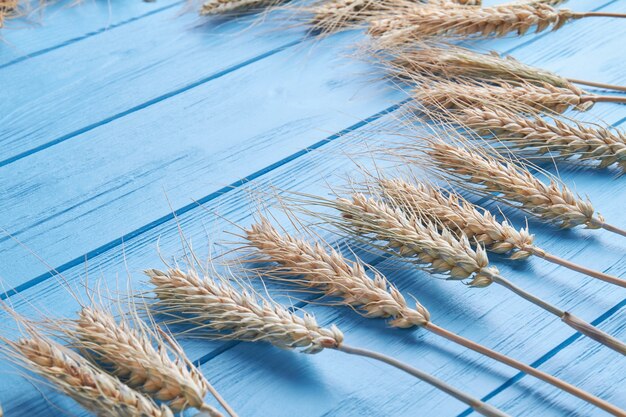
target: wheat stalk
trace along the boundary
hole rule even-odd
[[[446,81],[440,80],[435,82],[420,83],[412,92],[414,99],[427,109],[462,109],[475,106],[483,106],[499,102],[508,104],[521,110],[554,113],[562,113],[572,108],[579,111],[585,111],[592,107],[596,102],[617,102],[626,101],[626,98],[614,96],[604,96],[574,93],[571,89],[558,87],[549,84],[537,85],[532,84],[514,85],[504,83],[499,85],[479,84],[456,81]]]
[[[158,406],[152,400],[124,384],[116,378],[95,368],[89,361],[68,348],[57,343],[39,333],[30,326],[27,331],[29,335],[16,341],[4,339],[8,353],[13,361],[38,375],[54,388],[70,397],[86,409],[101,417],[174,417],[173,412],[165,405]]]
[[[511,33],[522,35],[528,32],[532,27],[538,33],[548,29],[557,30],[570,21],[587,17],[626,17],[624,14],[596,12],[575,12],[565,9],[557,9],[547,4],[540,3],[522,4],[510,4],[485,8],[465,7],[449,7],[443,8],[437,5],[415,6],[409,2],[406,6],[398,7],[384,17],[372,20],[369,27],[369,33],[374,36],[389,44],[403,44],[433,36],[474,37],[501,37]]]
[[[501,285],[530,302],[561,319],[566,325],[626,356],[626,344],[616,339],[568,312],[562,310],[518,287],[500,275],[497,268],[490,266],[486,252],[480,244],[474,250],[464,234],[455,234],[447,228],[429,221],[425,218],[409,217],[398,208],[393,207],[381,200],[367,197],[360,193],[353,193],[350,199],[340,198],[334,201],[316,197],[309,202],[320,206],[334,208],[342,214],[338,217],[316,214],[321,218],[333,224],[341,230],[356,235],[372,246],[412,263],[429,272],[438,274],[454,280],[469,279],[468,284],[473,287],[484,287],[494,283]]]
[[[372,358],[402,370],[428,383],[470,406],[479,413],[487,416],[502,417],[506,414],[476,399],[417,369],[379,353],[346,345],[343,341],[344,337],[341,331],[334,325],[329,328],[320,327],[314,317],[305,313],[302,318],[272,300],[263,298],[249,289],[238,289],[230,282],[221,278],[216,279],[205,276],[201,279],[193,269],[187,273],[177,269],[171,269],[166,272],[152,269],[145,271],[154,287],[157,300],[155,307],[157,312],[176,316],[185,315],[180,319],[201,329],[211,329],[216,332],[215,337],[255,342],[266,341],[280,348],[299,348],[306,353],[317,353],[325,349],[334,349],[347,353]]]
[[[203,3],[200,10],[200,15],[208,16],[211,15],[222,15],[246,13],[256,11],[279,4],[283,0],[208,0]]]
[[[606,168],[616,163],[622,173],[626,172],[626,135],[620,131],[615,131],[599,126],[589,126],[579,122],[568,124],[558,119],[553,118],[554,123],[550,123],[537,115],[526,117],[500,106],[466,107],[454,115],[455,120],[477,132],[485,139],[492,141],[505,142],[508,148],[514,150],[529,150],[540,155],[549,153],[551,158],[559,160],[566,160],[576,155],[581,160],[598,161],[598,168]]]
[[[528,228],[517,230],[506,221],[501,222],[487,210],[480,209],[459,195],[452,192],[445,192],[440,188],[420,182],[413,184],[399,178],[389,179],[380,178],[377,182],[377,186],[390,204],[397,206],[410,216],[423,216],[452,230],[460,232],[467,236],[471,241],[475,241],[496,253],[510,253],[513,260],[525,259],[533,255],[584,274],[626,288],[626,282],[614,276],[586,268],[553,255],[538,247],[533,242],[535,237],[529,233]]]
[[[430,158],[427,162],[434,171],[445,177],[461,188],[492,198],[523,210],[529,214],[564,228],[571,228],[582,225],[592,229],[604,229],[625,236],[626,232],[605,222],[601,215],[597,215],[590,201],[581,199],[564,184],[553,177],[549,176],[549,185],[545,184],[537,178],[525,167],[475,148],[460,147],[441,142],[434,141],[427,145],[425,152]]]
[[[429,312],[416,300],[415,309],[409,308],[402,294],[379,273],[374,271],[372,279],[366,274],[364,265],[359,259],[350,262],[332,248],[324,249],[319,242],[311,243],[286,233],[282,234],[266,219],[262,217],[260,221],[245,231],[247,240],[266,257],[262,261],[279,263],[282,267],[273,271],[275,276],[280,277],[284,272],[304,278],[293,280],[306,288],[318,288],[326,295],[341,298],[342,303],[353,308],[365,311],[365,317],[392,317],[390,324],[395,327],[404,327],[419,326],[456,343],[496,360],[551,384],[616,415],[624,411],[561,380],[440,327],[431,322]]]
[[[136,329],[124,318],[118,323],[112,314],[101,308],[83,307],[79,316],[65,332],[71,339],[74,345],[93,357],[97,363],[106,365],[110,372],[131,387],[160,401],[167,402],[173,411],[182,411],[190,406],[206,412],[213,417],[223,416],[215,408],[204,402],[204,397],[212,388],[202,374],[187,358],[180,347],[169,337],[170,347],[168,348],[162,338],[157,336],[155,332],[138,319]]]

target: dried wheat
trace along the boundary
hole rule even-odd
[[[511,33],[522,35],[528,32],[533,27],[537,33],[548,29],[557,30],[570,21],[586,17],[598,16],[609,17],[625,17],[621,14],[594,12],[575,12],[565,9],[558,9],[546,4],[510,4],[485,8],[469,7],[450,7],[443,8],[438,5],[416,6],[408,3],[383,17],[370,21],[369,32],[372,36],[377,37],[388,44],[403,44],[433,36],[474,37],[501,37]]]
[[[269,299],[265,299],[245,288],[239,289],[225,279],[200,278],[194,270],[187,273],[176,269],[171,269],[167,272],[152,269],[145,271],[154,287],[157,298],[156,311],[176,316],[183,315],[187,317],[185,321],[203,330],[209,328],[217,332],[214,337],[247,341],[266,341],[280,348],[302,348],[304,353],[317,353],[325,349],[334,349],[347,353],[372,358],[400,369],[428,383],[470,406],[480,414],[495,417],[507,417],[505,413],[478,400],[417,369],[379,353],[346,345],[343,341],[343,335],[337,327],[324,328],[318,325],[314,317],[307,314],[301,317]]]
[[[574,94],[583,95],[584,91],[574,85],[567,79],[549,71],[527,65],[510,56],[502,57],[496,53],[483,54],[462,47],[450,46],[445,47],[425,45],[421,48],[401,49],[397,51],[390,51],[393,59],[388,63],[394,73],[400,77],[429,76],[444,77],[448,79],[469,78],[488,82],[533,84],[541,86],[548,85],[571,90]]]
[[[524,167],[491,155],[478,149],[472,149],[439,142],[430,144],[425,153],[431,158],[432,166],[436,171],[450,179],[459,186],[486,196],[492,195],[499,200],[506,202],[546,221],[554,223],[564,228],[571,228],[582,225],[592,229],[603,227],[603,217],[595,215],[595,211],[590,201],[581,199],[555,178],[551,178],[547,186]]]
[[[415,309],[409,307],[401,293],[380,274],[375,272],[373,279],[368,276],[361,260],[350,262],[333,249],[326,250],[318,243],[312,244],[288,235],[281,235],[266,218],[262,218],[260,222],[245,231],[247,240],[266,256],[263,261],[282,264],[292,274],[305,274],[307,286],[321,288],[327,295],[341,297],[346,304],[365,312],[365,317],[392,317],[390,325],[402,328],[425,324],[429,319],[429,312],[417,302]]]
[[[585,111],[592,107],[596,102],[625,101],[625,98],[616,96],[602,96],[590,94],[578,94],[567,88],[556,87],[549,84],[537,85],[532,84],[514,85],[504,83],[498,85],[478,84],[467,82],[438,80],[440,81],[420,83],[412,92],[413,98],[426,109],[461,109],[474,106],[485,106],[498,102],[521,111],[529,112],[534,111],[553,113],[562,113],[572,108],[579,111]]]
[[[211,416],[217,417],[223,415],[214,408],[203,401],[209,390],[209,384],[198,369],[194,367],[177,344],[168,349],[162,338],[157,338],[156,333],[141,322],[137,321],[138,328],[133,328],[127,320],[123,319],[118,323],[113,315],[103,309],[84,307],[78,317],[66,333],[70,335],[74,345],[93,355],[97,362],[108,366],[112,373],[133,388],[145,393],[160,401],[167,402],[172,410],[179,411],[192,407],[205,411]],[[153,347],[156,341],[157,348]],[[170,357],[173,353],[175,358]]]
[[[599,126],[591,126],[578,122],[566,123],[556,118],[550,123],[537,115],[526,117],[515,112],[499,106],[482,106],[480,107],[466,107],[454,115],[455,120],[477,132],[485,139],[497,142],[505,142],[509,150],[529,150],[536,154],[543,155],[548,153],[551,158],[559,160],[565,160],[576,156],[581,160],[598,161],[598,168],[606,168],[616,163],[622,173],[626,172],[626,135],[620,131],[615,131]]]
[[[263,299],[246,289],[240,291],[226,280],[201,277],[193,270],[186,273],[177,269],[171,269],[166,272],[152,269],[145,271],[154,287],[154,291],[158,300],[156,304],[157,310],[176,316],[192,325],[214,329],[222,338],[249,341],[265,341],[284,349],[302,348],[305,353],[316,353],[325,348],[338,346],[343,339],[343,334],[334,326],[329,329],[320,327],[312,316],[299,317],[281,306]]]
[[[447,192],[437,187],[420,182],[413,184],[398,178],[392,179],[382,179],[377,180],[377,185],[381,192],[390,203],[399,207],[410,216],[424,216],[452,230],[461,232],[472,241],[476,241],[492,251],[498,253],[511,253],[511,259],[524,259],[532,255],[537,256],[551,262],[590,276],[626,288],[626,282],[614,276],[584,267],[555,256],[536,246],[533,242],[534,236],[529,233],[528,228],[517,230],[506,221],[501,222],[488,211],[477,207],[454,192]]]
[[[475,249],[471,246],[467,237],[462,234],[456,235],[443,225],[438,225],[423,217],[406,216],[401,210],[378,199],[368,198],[359,193],[353,193],[351,199],[341,198],[333,201],[315,197],[310,202],[319,206],[335,208],[342,214],[339,218],[318,213],[320,218],[330,222],[340,229],[363,239],[372,246],[410,262],[432,273],[437,273],[456,280],[468,278],[470,287],[485,287],[495,282],[559,318],[569,326],[620,353],[626,355],[626,345],[620,341],[578,318],[523,290],[501,276],[495,267],[490,266],[486,253],[480,245]]]
[[[16,341],[5,340],[9,354],[12,360],[43,378],[50,385],[57,390],[69,396],[86,409],[101,417],[174,417],[173,412],[165,405],[158,406],[152,400],[129,387],[117,379],[93,367],[88,360],[67,348],[43,336],[33,329],[28,329],[29,337],[23,338]]]
[[[379,273],[374,270],[372,279],[366,274],[364,266],[360,260],[349,261],[332,248],[323,248],[319,242],[312,244],[286,233],[282,234],[271,225],[267,219],[263,218],[246,231],[246,236],[251,245],[259,250],[266,257],[263,261],[279,263],[282,267],[273,271],[274,276],[281,280],[284,273],[300,276],[304,279],[294,279],[297,283],[307,288],[318,288],[326,295],[340,297],[343,304],[366,312],[366,317],[394,317],[390,324],[397,327],[420,326],[438,335],[549,383],[618,416],[622,410],[570,384],[509,357],[453,333],[432,323],[428,312],[416,299],[416,309],[410,309],[401,293]]]

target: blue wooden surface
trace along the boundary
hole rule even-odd
[[[160,0],[155,3],[123,1],[52,6],[37,27],[2,31],[0,64],[0,225],[17,238],[0,237],[0,277],[12,304],[22,313],[32,315],[35,308],[60,316],[73,316],[77,307],[53,270],[78,287],[87,272],[112,285],[129,274],[138,289],[142,287],[141,269],[162,266],[155,246],[167,257],[180,255],[179,224],[200,253],[206,253],[207,240],[229,239],[222,231],[234,229],[226,219],[246,225],[252,220],[251,190],[273,186],[314,193],[327,193],[327,186],[355,170],[346,154],[362,145],[362,137],[378,140],[398,123],[394,112],[403,96],[379,80],[374,67],[345,58],[350,46],[362,38],[359,33],[344,34],[319,41],[305,40],[303,27],[280,31],[276,20],[250,26],[251,18],[227,23],[205,22],[192,13],[181,15],[182,2]],[[331,352],[310,356],[278,350],[266,345],[197,341],[184,341],[189,357],[202,363],[202,370],[242,416],[471,415],[464,406],[427,386],[376,363]],[[559,376],[626,408],[626,359],[577,335],[557,320],[499,288],[469,289],[458,283],[431,280],[424,274],[384,262],[376,264],[407,294],[415,294],[431,312],[435,323]],[[340,309],[311,304],[307,309],[324,324],[336,323],[353,344],[379,350],[420,367],[517,416],[598,416],[604,413],[547,385],[418,330],[399,331]],[[590,19],[574,22],[557,32],[486,42],[487,46],[570,77],[626,84],[623,43],[626,25],[619,20]],[[534,259],[522,264],[492,257],[504,274],[530,290],[625,340],[626,291]],[[530,221],[539,246],[558,255],[619,276],[626,275],[625,241],[606,232],[579,230],[564,232]],[[4,362],[0,366],[0,400],[7,416],[58,415],[58,405],[76,415],[87,415],[66,399],[45,390],[46,399]],[[613,222],[624,227],[625,185],[611,173],[564,168],[559,171],[566,183],[591,198],[598,210]],[[626,106],[599,104],[582,117],[620,125],[626,116]],[[624,2],[573,0],[567,6],[573,9],[626,12]],[[524,221],[517,213],[507,212],[515,222]]]

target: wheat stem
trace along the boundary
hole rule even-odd
[[[575,316],[568,312],[559,309],[546,301],[527,292],[504,278],[498,274],[494,274],[489,271],[487,274],[492,281],[510,290],[521,297],[560,318],[565,323],[579,332],[604,345],[626,356],[626,344],[611,336],[590,324]]]
[[[621,18],[626,18],[626,14],[622,13],[600,12],[580,12],[578,13],[574,13],[573,16],[574,18],[593,17],[600,17]]]
[[[583,390],[549,374],[488,348],[438,326],[431,322],[429,322],[423,327],[427,330],[460,345],[489,357],[535,377],[575,396],[602,409],[615,416],[625,416],[624,410]]]
[[[623,229],[613,225],[606,223],[603,218],[599,218],[595,217],[591,220],[591,226],[594,228],[601,228],[616,234],[626,237],[626,230]]]
[[[626,86],[615,85],[606,83],[602,83],[598,82],[583,80],[571,78],[567,78],[570,82],[583,85],[600,88],[626,92]]]
[[[615,96],[605,95],[589,95],[587,96],[582,96],[581,99],[582,102],[588,102],[588,101],[596,103],[598,102],[615,103],[626,103],[626,97]]]
[[[525,249],[535,255],[547,261],[567,268],[606,282],[626,288],[626,281],[611,275],[600,272],[574,263],[551,254],[535,246],[532,246]]]
[[[336,349],[345,353],[370,358],[387,364],[403,371],[431,385],[473,408],[479,414],[490,417],[505,417],[509,415],[486,403],[469,395],[426,373],[388,356],[379,353],[364,349],[341,344]]]

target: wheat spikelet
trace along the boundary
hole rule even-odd
[[[626,172],[626,135],[620,131],[613,131],[600,126],[590,126],[577,122],[569,124],[555,118],[554,123],[550,123],[537,115],[526,117],[515,112],[498,106],[481,107],[467,107],[455,114],[455,120],[480,134],[484,139],[506,143],[508,149],[517,150],[529,150],[536,154],[543,155],[549,152],[551,159],[564,160],[576,156],[581,160],[598,161],[598,168],[606,168],[614,164],[618,165],[622,173]]]
[[[410,4],[406,6],[398,7],[395,12],[370,22],[369,32],[372,36],[381,38],[381,41],[397,45],[434,36],[471,37],[501,37],[511,33],[522,35],[534,28],[536,33],[549,29],[556,30],[572,20],[590,16],[602,16],[623,17],[622,15],[603,13],[578,13],[564,9],[556,9],[549,5],[541,3],[527,4],[510,4],[485,8],[469,7],[450,7],[443,8],[437,5],[426,5],[418,7]]]
[[[211,416],[217,417],[222,415],[216,409],[205,403],[203,399],[209,391],[209,384],[200,372],[190,362],[179,347],[175,345],[168,349],[162,339],[156,337],[155,333],[141,322],[137,321],[138,328],[133,328],[128,321],[123,319],[118,323],[112,314],[100,308],[84,307],[68,332],[76,346],[93,355],[97,362],[108,366],[112,373],[133,388],[145,393],[160,401],[167,402],[173,411],[181,411],[191,406],[206,411]],[[158,348],[154,347],[155,338]],[[175,352],[174,360],[170,355]]]
[[[483,106],[493,102],[512,103],[513,106],[531,111],[562,113],[571,108],[581,111],[585,111],[592,107],[598,96],[577,94],[568,89],[553,86],[548,84],[540,85],[526,84],[522,86],[505,84],[497,85],[491,85],[444,81],[421,84],[413,90],[412,96],[423,106],[428,109],[461,109],[476,106]]]
[[[320,288],[326,295],[341,297],[344,303],[364,312],[366,317],[392,317],[390,325],[401,328],[424,325],[429,319],[429,312],[417,302],[415,309],[409,308],[402,294],[380,274],[375,272],[372,279],[368,276],[361,261],[350,262],[333,249],[326,250],[318,243],[310,244],[306,241],[286,234],[282,235],[273,227],[267,219],[262,218],[260,222],[245,231],[247,240],[265,256],[264,261],[278,263],[287,269],[290,274],[302,274],[305,278],[306,286]]]
[[[430,76],[443,77],[449,79],[468,78],[490,82],[516,84],[534,84],[540,86],[548,85],[569,90],[576,95],[582,96],[585,92],[573,84],[567,79],[549,71],[527,65],[509,56],[504,58],[494,52],[487,54],[478,53],[465,48],[452,46],[442,47],[425,45],[420,48],[402,49],[398,51],[390,51],[393,57],[389,64],[393,73],[401,77]]]
[[[603,218],[595,215],[595,210],[590,202],[579,197],[563,184],[552,178],[547,186],[524,167],[505,160],[501,160],[483,151],[438,142],[429,144],[426,153],[432,160],[432,165],[436,171],[450,179],[457,185],[483,195],[495,194],[494,198],[524,210],[528,213],[564,228],[571,228],[582,225],[593,229],[602,228]]]
[[[399,178],[389,179],[380,178],[376,183],[385,197],[391,204],[398,206],[410,215],[423,215],[435,221],[452,230],[458,230],[470,239],[478,242],[495,253],[512,253],[511,259],[525,259],[532,254],[534,236],[530,234],[527,228],[517,230],[506,221],[500,222],[487,210],[481,210],[457,194],[450,192],[445,193],[442,189],[423,183],[412,184]]]
[[[252,12],[256,11],[279,4],[282,0],[208,0],[202,4],[200,11],[200,15],[208,16],[211,15],[223,15],[243,13]]]
[[[93,367],[88,360],[65,347],[39,334],[34,329],[28,329],[29,337],[22,338],[15,342],[6,340],[12,360],[43,378],[50,385],[57,390],[69,396],[86,409],[101,417],[174,417],[173,412],[165,405],[157,406],[152,400],[129,387],[113,377]]]
[[[207,327],[216,331],[221,338],[248,341],[265,341],[284,349],[302,348],[305,353],[316,353],[326,348],[338,346],[344,338],[342,334],[334,325],[329,329],[320,327],[312,316],[305,314],[302,318],[276,303],[262,299],[246,289],[240,291],[226,280],[216,280],[206,276],[201,279],[193,269],[186,273],[177,269],[171,269],[166,272],[151,269],[145,271],[154,287],[154,291],[157,297],[156,310],[174,316],[183,314],[189,316],[186,322],[201,327]]]

